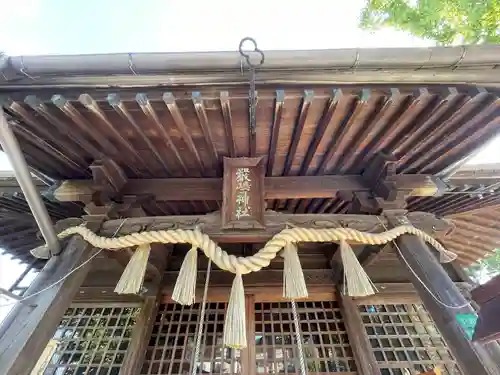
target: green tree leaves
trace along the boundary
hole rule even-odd
[[[362,10],[360,26],[365,29],[375,30],[382,27],[388,27],[407,32],[421,38],[433,40],[442,45],[465,44],[500,43],[500,0],[367,0],[367,6]]]
[[[500,274],[500,249],[496,249],[494,254],[466,268],[466,272],[476,281],[480,283],[483,283],[487,281],[491,278],[499,274]]]

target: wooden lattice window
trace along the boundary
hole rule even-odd
[[[411,375],[431,369],[438,365],[443,374],[460,374],[457,364],[424,306],[419,304],[398,304],[394,305],[360,305],[360,310],[365,328],[375,355],[380,367],[382,375]]]
[[[352,372],[356,371],[353,355],[338,304],[334,301],[320,301],[316,302],[297,302],[297,308],[303,341],[308,373],[347,372]],[[264,374],[294,374],[300,371],[291,304],[286,302],[278,303],[255,303],[255,328],[257,373]]]
[[[133,306],[129,307],[88,307],[72,306],[65,313],[53,338],[58,342],[57,347],[44,371],[44,375],[118,375],[131,339],[132,331],[139,309]]]
[[[170,375],[185,374],[190,374],[192,370],[192,363],[195,345],[195,336],[198,331],[198,324],[201,307],[199,303],[189,306],[182,306],[178,304],[168,303],[160,306],[150,339],[141,373],[146,375],[155,374],[166,374]],[[198,373],[202,372],[204,374],[241,373],[241,351],[223,348],[223,327],[227,303],[219,302],[212,302],[207,304],[200,351],[200,361],[196,364]]]

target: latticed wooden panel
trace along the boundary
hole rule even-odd
[[[461,374],[455,361],[435,325],[423,305],[417,304],[397,304],[395,305],[364,305],[360,306],[361,315],[382,375],[409,375],[432,369],[436,366],[440,368],[443,374]]]
[[[338,304],[334,301],[320,301],[316,302],[297,302],[297,309],[304,346],[304,352],[308,373],[349,372],[356,371],[353,355]],[[286,302],[278,303],[255,303],[255,326],[257,373],[264,374],[294,374],[300,372],[298,351],[291,304]]]
[[[43,375],[118,375],[131,339],[132,331],[139,309],[135,307],[81,307],[73,306],[66,311],[53,338],[59,343],[45,370]]]
[[[195,336],[198,331],[198,325],[201,308],[201,304],[195,304],[191,306],[182,306],[178,304],[171,303],[160,306],[150,339],[141,373],[146,375],[155,374],[166,374],[170,375],[185,374],[191,374],[192,370],[195,345]],[[241,373],[241,351],[223,348],[223,326],[227,304],[222,302],[212,302],[207,304],[200,350],[200,360],[196,363],[197,373],[210,374],[216,374]]]

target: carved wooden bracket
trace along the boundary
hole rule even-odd
[[[128,180],[124,172],[120,166],[113,160],[108,158],[103,159],[94,161],[90,168],[92,170],[93,178],[95,185],[99,187],[99,190],[108,192],[112,193],[116,193],[121,190]]]

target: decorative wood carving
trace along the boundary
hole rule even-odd
[[[261,157],[253,158],[224,158],[223,198],[223,202],[221,214],[222,221],[221,229],[227,229],[256,228],[265,229],[264,214],[265,207],[264,192],[264,165]]]
[[[312,214],[284,214],[266,210],[264,217],[266,225],[265,230],[260,229],[244,228],[232,231],[223,230],[221,223],[221,216],[218,212],[206,215],[149,217],[137,218],[128,218],[124,224],[123,219],[109,220],[104,223],[101,231],[101,235],[112,236],[118,227],[122,225],[117,235],[122,235],[140,231],[155,230],[184,229],[198,229],[211,236],[213,240],[220,242],[265,242],[274,235],[287,227],[292,226],[310,228],[333,228],[338,227],[351,228],[368,232],[384,232],[384,225],[388,226],[386,218],[370,215]],[[406,215],[414,226],[432,235],[448,231],[451,226],[447,221],[440,219],[429,213],[416,212]]]

